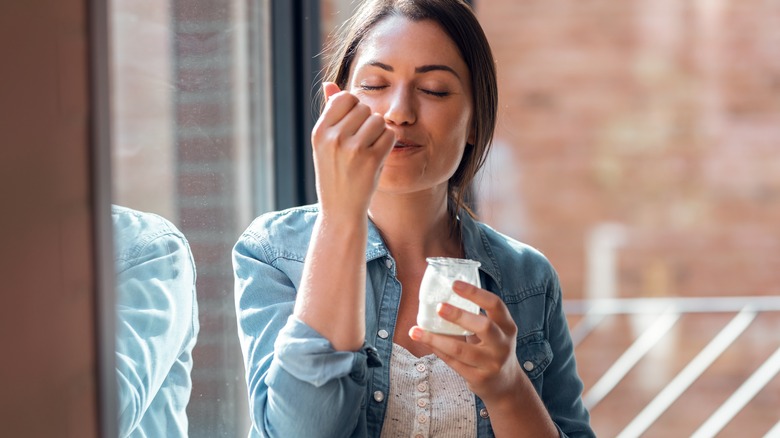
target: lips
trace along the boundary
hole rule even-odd
[[[394,148],[398,149],[415,148],[420,147],[420,145],[410,140],[401,138],[397,140],[394,146]]]

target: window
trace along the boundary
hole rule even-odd
[[[256,215],[275,207],[275,173],[271,115],[270,26],[270,2],[257,0],[186,0],[152,1],[111,0],[109,8],[113,204],[160,215],[180,230],[189,242],[197,272],[197,301],[199,309],[199,333],[192,354],[192,388],[188,406],[189,432],[191,437],[245,436],[248,426],[245,382],[235,323],[231,253],[233,243]],[[117,334],[122,335],[122,297],[117,298],[120,309]],[[128,243],[119,242],[117,251]]]

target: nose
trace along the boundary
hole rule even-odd
[[[412,91],[404,87],[398,87],[394,92],[389,95],[390,101],[384,116],[387,123],[400,126],[412,124],[416,122],[416,112],[415,103],[412,95]]]

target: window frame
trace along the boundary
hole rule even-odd
[[[273,107],[272,118],[275,164],[275,208],[280,209],[317,202],[310,136],[318,111],[314,106],[318,72],[320,68],[319,58],[320,48],[320,5],[318,0],[277,0],[271,2],[271,39]]]
[[[88,52],[90,67],[90,123],[89,142],[91,153],[90,186],[92,201],[94,272],[95,295],[94,309],[96,354],[98,430],[101,436],[109,437],[118,436],[118,394],[116,378],[115,343],[116,306],[115,301],[115,269],[113,261],[113,227],[111,219],[112,192],[110,110],[109,31],[109,12],[107,2],[88,1]]]

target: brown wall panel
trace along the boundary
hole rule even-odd
[[[98,436],[95,345],[92,211],[90,187],[88,19],[86,0],[28,1],[12,0],[0,3],[0,53],[2,65],[0,76],[0,126],[3,136],[0,152],[0,190],[2,241],[0,245],[0,343],[3,347],[0,373],[3,389],[0,393],[0,435],[39,437],[61,436],[80,437]]]

